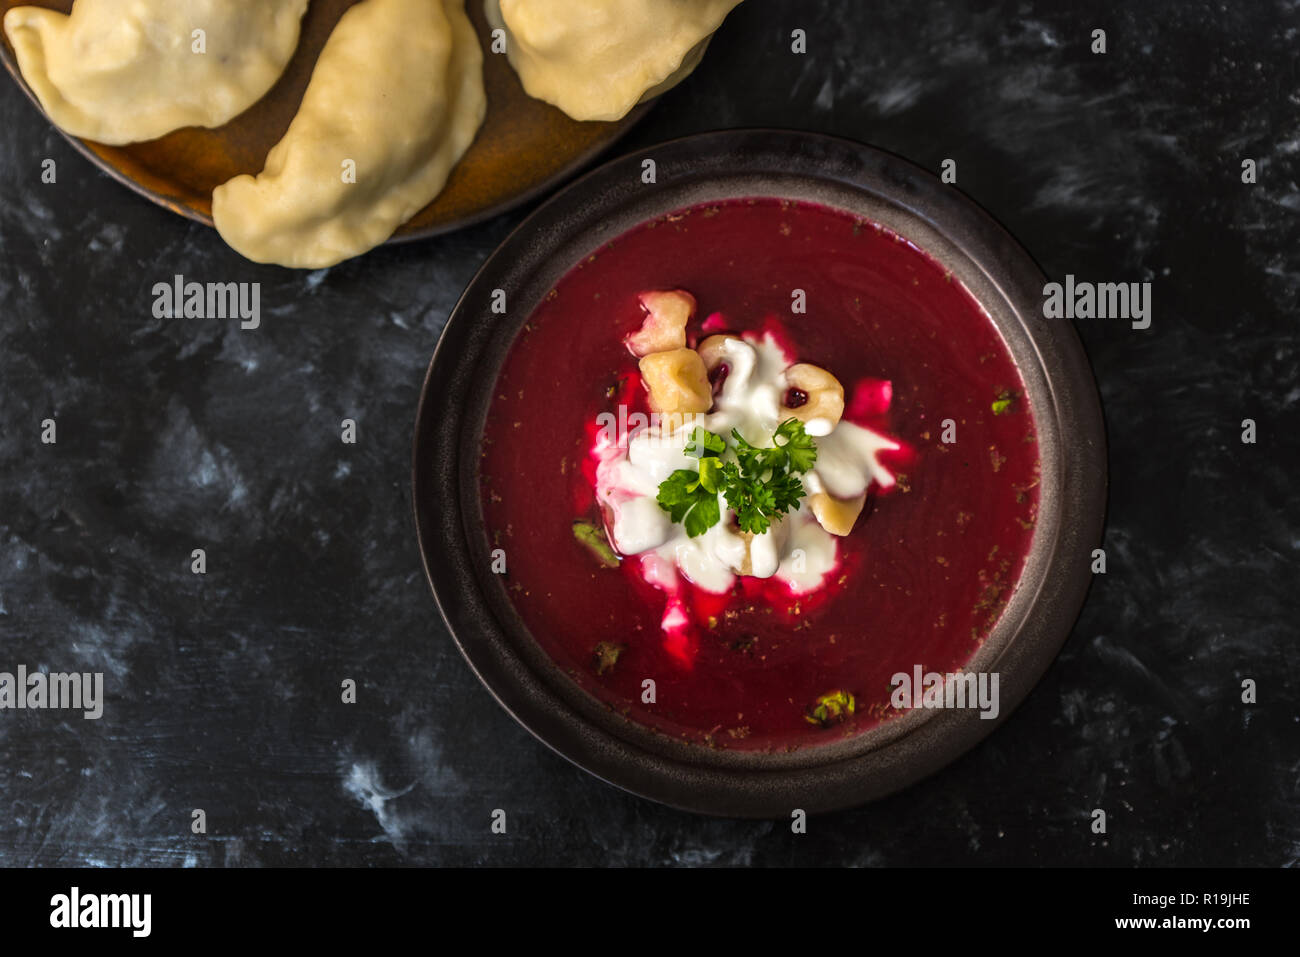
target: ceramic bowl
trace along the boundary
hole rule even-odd
[[[1106,492],[1105,436],[1096,386],[1077,334],[1067,322],[1042,316],[1044,276],[1030,257],[997,222],[952,186],[895,155],[846,140],[796,131],[745,130],[702,134],[650,147],[608,163],[554,196],[520,225],[483,265],[452,312],[429,367],[419,404],[414,443],[413,491],[416,524],[426,572],[442,616],[475,674],[510,714],[554,751],[607,782],[677,808],[723,816],[788,818],[795,808],[811,813],[848,807],[896,791],[952,761],[1007,719],[1049,667],[1071,631],[1091,581],[1091,553],[1101,538]],[[1002,615],[965,668],[1000,676],[1000,715],[988,721],[973,710],[914,710],[833,744],[779,753],[715,750],[651,733],[621,717],[583,691],[541,650],[491,570],[479,493],[480,443],[494,379],[516,334],[541,299],[572,266],[632,227],[670,211],[702,203],[759,195],[814,202],[875,220],[920,247],[962,282],[994,322],[1020,372],[1038,434],[1041,468],[1039,515],[1021,578]],[[507,290],[510,309],[504,317],[491,311],[495,289]],[[654,158],[658,182],[648,186],[641,177],[643,159]],[[575,615],[587,597],[574,595]]]

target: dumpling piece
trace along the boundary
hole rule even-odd
[[[783,418],[792,416],[805,424],[809,435],[819,436],[828,435],[841,420],[844,409],[844,389],[834,375],[823,368],[805,363],[798,363],[787,368],[782,375],[783,384],[787,385],[787,392],[780,409]],[[794,393],[802,400],[794,406],[786,405]]]
[[[487,17],[494,27],[506,29],[508,57],[529,95],[555,105],[576,120],[618,120],[642,100],[666,91],[685,77],[697,66],[712,34],[740,0],[485,0]]]
[[[481,49],[461,0],[363,0],[344,13],[321,52],[297,115],[257,176],[241,175],[216,188],[212,203],[214,223],[226,242],[250,260],[301,268],[324,268],[378,246],[441,191],[451,170],[473,140],[486,112]]]
[[[695,414],[707,412],[712,404],[711,388],[703,362],[696,350],[681,348],[648,354],[640,359],[639,366],[648,395],[648,402],[653,412],[673,414],[682,413]]]
[[[654,353],[684,348],[686,344],[685,329],[695,310],[696,302],[693,296],[682,290],[648,291],[640,294],[639,301],[646,314],[641,327],[637,332],[625,338],[624,342],[633,354],[640,357]]]
[[[153,139],[186,126],[216,127],[226,123],[260,99],[278,80],[298,45],[300,22],[309,0],[79,0],[75,2],[70,15],[32,6],[12,7],[3,19],[22,74],[52,121],[70,135],[114,145]]]

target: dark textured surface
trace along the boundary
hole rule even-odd
[[[855,863],[1294,864],[1300,857],[1300,746],[1295,649],[1300,522],[1289,488],[1297,457],[1300,162],[1299,10],[1293,5],[1118,4],[1072,15],[1051,4],[1002,4],[978,14],[956,4],[802,4],[749,0],[727,22],[698,72],[653,110],[631,145],[717,127],[784,124],[870,141],[932,168],[956,158],[959,186],[1006,224],[1054,278],[1153,282],[1154,320],[1145,332],[1113,319],[1079,321],[1104,399],[1112,450],[1108,564],[1062,657],[1022,708],[988,741],[931,780],[863,809],[815,819],[796,837],[787,826],[693,818],[614,791],[544,750],[489,699],[445,635],[420,571],[408,503],[409,440],[420,379],[443,322],[462,287],[518,214],[442,239],[386,249],[325,272],[297,274],[243,262],[210,231],[151,206],[89,167],[8,84],[0,94],[0,668],[104,671],[108,701],[98,722],[60,711],[0,711],[0,864],[76,864]],[[179,273],[198,281],[261,281],[263,327],[245,332],[232,320],[154,320],[152,285]],[[1092,28],[1107,29],[1109,53],[1089,53]],[[808,31],[808,55],[788,52],[793,28]],[[58,419],[58,444],[41,444],[40,421]],[[508,810],[509,834],[490,833],[492,809]],[[194,547],[207,549],[208,575],[189,573]],[[208,835],[190,834],[191,809],[207,811]],[[339,702],[341,680],[360,683],[357,705]],[[340,443],[342,418],[358,421],[358,444]],[[1241,704],[1242,679],[1258,682],[1259,704]],[[1242,159],[1258,161],[1259,183],[1241,183]],[[1258,422],[1258,444],[1241,444],[1242,419]],[[1108,834],[1090,832],[1090,811],[1108,812]],[[56,160],[58,183],[40,183],[43,159]]]

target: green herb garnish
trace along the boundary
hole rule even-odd
[[[597,675],[603,675],[617,664],[623,650],[623,646],[601,641],[596,645],[593,654],[593,665]]]
[[[722,437],[701,427],[696,427],[693,431],[684,450],[685,455],[703,460],[720,456],[725,451],[726,443]]]
[[[731,436],[734,444],[730,448],[723,437],[696,426],[683,453],[700,460],[699,470],[677,469],[660,486],[656,500],[675,522],[683,524],[690,538],[700,536],[722,519],[718,496],[721,492],[729,508],[735,511],[740,530],[754,534],[766,533],[774,519],[796,508],[805,491],[797,475],[812,469],[818,454],[814,443],[798,419],[792,418],[782,422],[773,435],[773,447],[761,448],[751,445],[733,428]],[[722,458],[730,450],[736,461]]]
[[[720,520],[721,512],[718,500],[719,485],[715,484],[711,491],[705,484],[705,480],[715,480],[722,469],[718,465],[699,472],[687,469],[676,470],[660,485],[657,498],[660,507],[669,513],[672,521],[684,525],[690,537],[698,537]]]
[[[610,545],[604,529],[591,523],[579,520],[573,522],[572,528],[575,539],[587,548],[605,567],[618,568],[620,563],[618,557]]]
[[[805,715],[805,720],[812,724],[827,727],[836,722],[842,722],[855,713],[856,702],[854,695],[841,689],[837,689],[819,697]]]

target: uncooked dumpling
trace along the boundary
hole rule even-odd
[[[576,120],[618,120],[643,99],[665,91],[691,72],[702,57],[709,38],[740,0],[485,0],[488,19],[507,31],[507,54],[528,95],[554,104]]]
[[[240,175],[214,190],[212,206],[215,225],[226,242],[248,259],[302,268],[323,268],[379,245],[442,190],[450,171],[473,140],[486,112],[481,50],[461,0],[364,0],[345,12],[322,50],[299,110],[282,140],[269,152],[264,170],[258,176]]]
[[[153,139],[185,126],[219,127],[248,108],[274,86],[298,45],[300,21],[309,0],[76,0],[70,15],[36,7],[14,7],[4,16],[4,25],[24,78],[53,122],[69,134],[108,144],[119,144]]]

